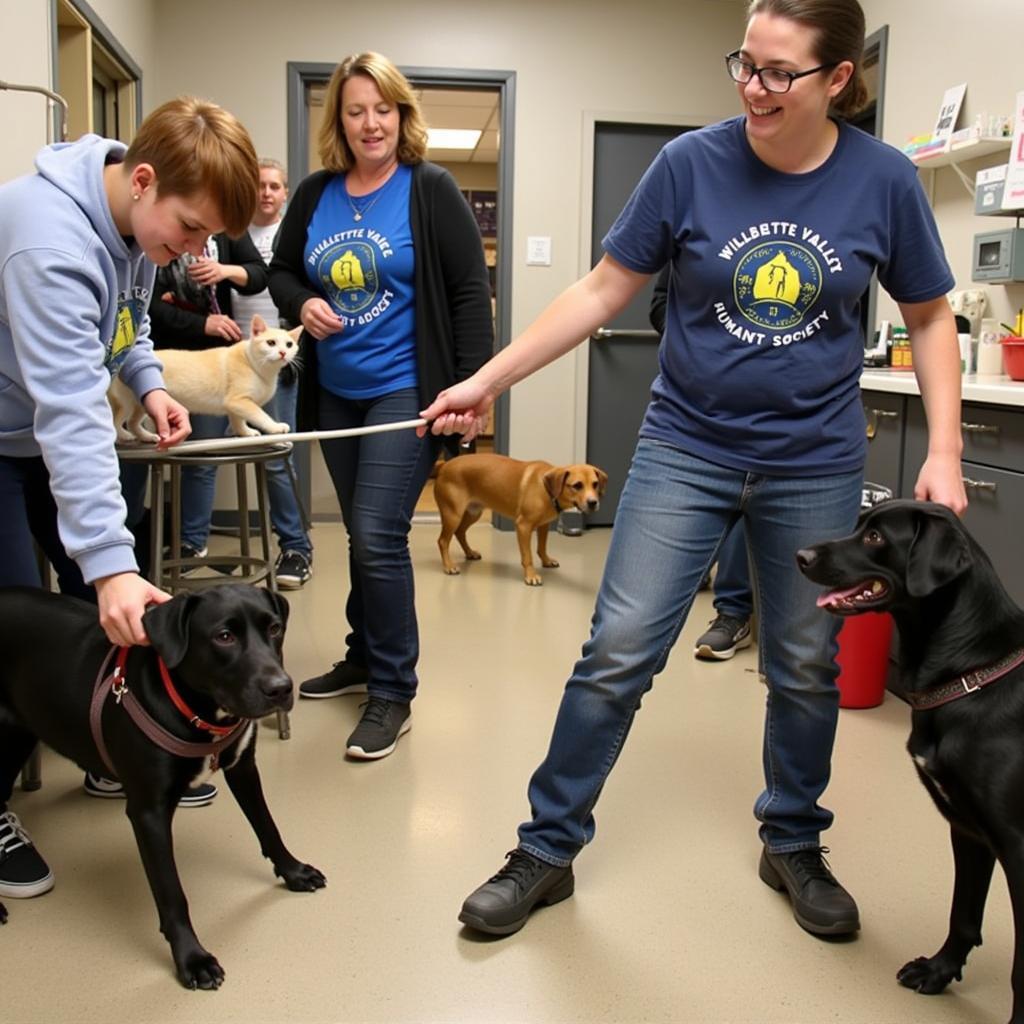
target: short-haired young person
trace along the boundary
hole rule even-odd
[[[41,585],[33,540],[54,567],[62,591],[97,601],[99,622],[113,644],[146,644],[142,615],[147,605],[170,597],[139,575],[121,491],[113,422],[106,394],[112,375],[118,373],[142,401],[165,447],[181,442],[190,431],[189,414],[164,391],[159,362],[152,352],[147,313],[156,269],[184,252],[200,253],[208,234],[225,230],[238,235],[246,229],[257,200],[257,160],[247,131],[230,113],[203,100],[182,96],[163,105],[146,118],[130,146],[93,135],[43,148],[36,157],[35,172],[0,186],[0,585]],[[0,793],[0,896],[35,896],[52,888],[53,877],[14,813],[7,810],[9,791]],[[25,741],[23,732],[4,737],[0,722],[0,744]]]

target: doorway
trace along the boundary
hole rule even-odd
[[[608,526],[612,525],[653,381],[658,371],[659,334],[651,328],[648,315],[654,283],[652,278],[619,316],[601,328],[588,342],[589,365],[586,461],[607,471],[609,480],[599,511],[587,515],[587,526]],[[598,122],[594,126],[593,184],[590,265],[595,265],[603,255],[601,242],[649,165],[667,142],[695,126]]]
[[[515,72],[404,67],[400,69],[417,91],[428,127],[479,131],[470,148],[456,149],[447,140],[428,149],[428,159],[445,167],[457,180],[478,220],[491,279],[496,350],[509,342],[511,331],[511,260],[512,174]],[[315,144],[319,99],[336,65],[329,64],[288,63],[288,164],[290,181],[295,185],[318,166]],[[337,519],[337,502],[317,445],[301,445],[295,451],[301,491],[314,520]],[[495,451],[507,452],[508,398],[503,395],[494,406],[487,442]],[[429,486],[421,505],[429,509],[431,498]]]

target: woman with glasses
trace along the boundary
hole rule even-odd
[[[819,589],[799,574],[794,554],[801,546],[852,530],[861,498],[866,442],[859,383],[863,352],[859,305],[873,272],[902,309],[929,425],[929,448],[913,493],[962,511],[967,504],[960,471],[960,377],[954,322],[945,296],[954,283],[914,167],[901,153],[842,122],[866,99],[860,72],[865,20],[857,0],[752,0],[742,46],[725,59],[743,110],[735,119],[682,135],[662,148],[603,242],[605,254],[594,269],[555,300],[524,333],[468,380],[443,392],[423,413],[435,431],[473,437],[497,394],[567,351],[617,314],[666,262],[673,270],[657,378],[618,510],[589,637],[565,689],[548,754],[529,784],[531,819],[519,827],[519,844],[501,870],[466,899],[459,920],[483,932],[508,935],[524,925],[533,906],[563,900],[573,892],[573,858],[595,833],[593,809],[653,677],[663,669],[703,578],[734,522],[744,521],[759,609],[759,664],[767,689],[763,754],[765,785],[753,808],[760,825],[759,877],[771,888],[788,894],[797,923],[817,936],[847,935],[859,930],[858,906],[829,870],[821,837],[834,815],[818,803],[827,785],[838,713],[836,620],[815,606]]]

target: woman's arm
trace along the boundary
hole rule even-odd
[[[961,469],[962,440],[961,429],[961,381],[960,358],[953,315],[945,296],[925,302],[898,304],[911,341],[913,362],[925,410],[928,426],[928,452],[914,488],[914,499],[935,501],[948,506],[959,515],[967,508],[967,500]]]
[[[441,392],[421,416],[433,422],[429,428],[433,434],[463,434],[465,442],[473,439],[484,424],[487,412],[497,396],[517,382],[566,353],[619,313],[639,291],[650,276],[630,270],[607,254],[590,272],[558,296],[524,332],[467,380]]]

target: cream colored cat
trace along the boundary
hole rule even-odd
[[[274,421],[261,407],[275,394],[279,372],[296,358],[301,327],[290,331],[269,327],[258,314],[251,320],[250,337],[232,345],[204,350],[159,349],[156,354],[164,366],[163,375],[167,391],[191,413],[227,415],[233,433],[240,436],[258,436],[262,433],[286,433],[290,428],[286,423]],[[156,442],[158,437],[142,425],[145,412],[130,389],[115,376],[108,392],[119,442],[143,441]]]

